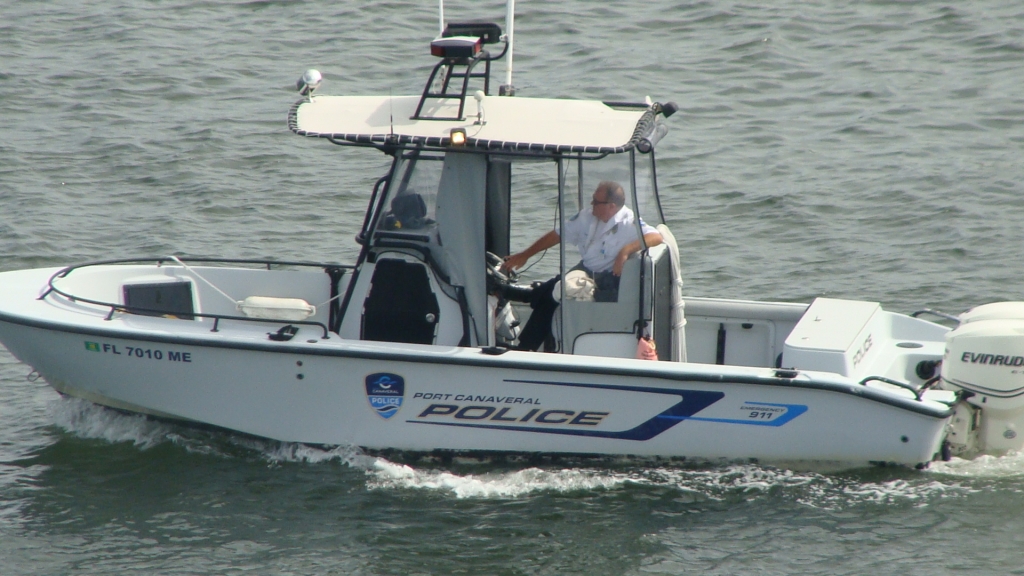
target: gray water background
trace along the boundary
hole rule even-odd
[[[30,370],[0,348],[0,575],[62,574],[1024,574],[1024,458],[1016,455],[937,465],[928,470],[872,469],[837,472],[782,469],[751,464],[685,465],[655,462],[391,462],[345,446],[332,450],[243,439],[146,421],[60,398],[42,382],[25,379]],[[583,2],[518,2],[515,85],[520,96],[675,101],[681,106],[657,152],[663,204],[682,251],[687,294],[806,302],[817,296],[873,300],[902,313],[928,306],[956,313],[978,303],[1024,298],[1021,232],[1024,128],[1024,5],[1006,1],[743,2]],[[418,94],[433,62],[426,47],[437,31],[436,2],[285,1],[232,2],[45,0],[0,5],[0,271],[145,254],[353,261],[356,233],[373,182],[387,166],[383,155],[296,137],[284,125],[296,78],[309,66],[325,72],[324,92],[342,94]],[[518,173],[514,246],[522,248],[550,225],[555,199],[532,168]],[[448,19],[504,19],[500,2],[446,2]]]

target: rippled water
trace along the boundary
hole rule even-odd
[[[30,369],[0,350],[0,574],[389,574],[706,573],[711,574],[1020,573],[1024,456],[936,464],[931,469],[789,470],[746,464],[696,466],[654,461],[411,461],[366,455],[348,446],[330,450],[257,441],[156,423],[60,398],[42,382],[24,379]],[[804,301],[820,295],[876,300],[905,313],[928,305],[953,312],[991,300],[1024,299],[1020,223],[1024,207],[1024,8],[1008,2],[728,2],[518,2],[515,85],[522,96],[674,100],[682,106],[658,152],[664,208],[681,246],[689,294]],[[114,2],[45,0],[4,5],[0,37],[0,270],[148,254],[353,260],[356,231],[373,182],[387,166],[383,156],[296,137],[284,125],[298,75],[311,66],[325,72],[325,93],[418,93],[433,62],[424,49],[437,30],[435,2]],[[549,223],[555,200],[528,170],[518,175],[526,196],[516,200],[517,246],[524,246]],[[448,18],[504,18],[500,2],[449,2]]]

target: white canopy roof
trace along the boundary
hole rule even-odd
[[[494,96],[485,96],[482,101],[483,124],[477,123],[478,105],[475,99],[467,96],[462,120],[413,119],[420,96],[339,96],[315,95],[311,101],[301,101],[292,108],[288,124],[297,134],[367,144],[420,144],[428,146],[448,146],[452,128],[465,128],[468,140],[467,147],[509,151],[612,153],[627,151],[652,128],[654,115],[651,108],[614,108],[598,101],[587,101]],[[427,99],[420,117],[457,117],[459,101],[456,97],[442,100]]]

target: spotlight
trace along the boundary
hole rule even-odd
[[[322,75],[317,69],[308,69],[300,78],[296,84],[296,88],[301,95],[312,97],[313,92],[319,87],[322,80]]]
[[[455,128],[450,131],[450,146],[464,146],[467,140],[466,131],[464,128]]]

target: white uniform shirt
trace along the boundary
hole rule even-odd
[[[563,241],[573,244],[580,250],[584,267],[593,272],[604,272],[612,270],[616,257],[623,247],[632,242],[638,240],[633,212],[629,208],[624,206],[606,223],[594,216],[591,207],[586,208],[565,222],[565,235],[556,229]],[[641,218],[640,222],[643,235],[658,231],[645,223]]]

